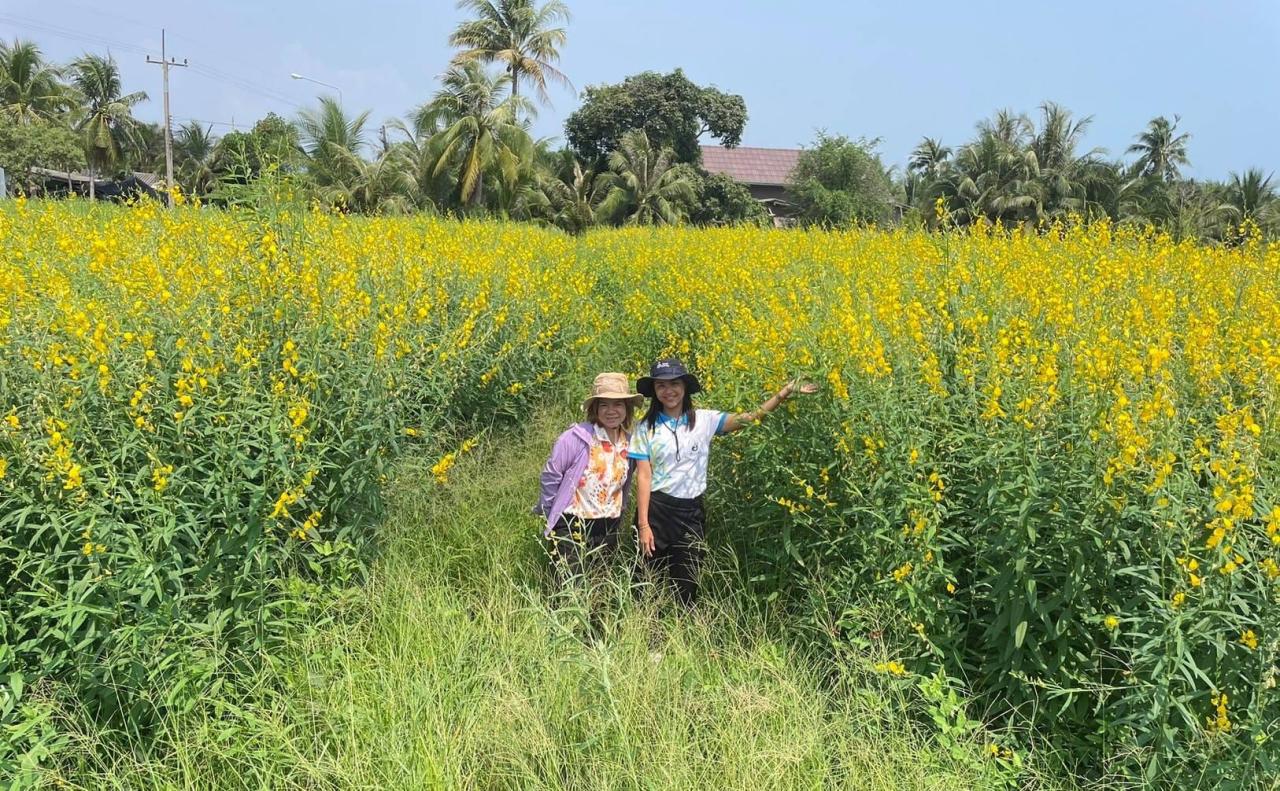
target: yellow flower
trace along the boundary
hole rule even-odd
[[[1228,696],[1225,692],[1221,693],[1215,692],[1211,697],[1211,703],[1215,710],[1215,716],[1206,719],[1206,729],[1212,733],[1225,733],[1231,731],[1233,726],[1228,714]]]
[[[168,485],[169,479],[175,469],[170,465],[153,465],[152,471],[153,489],[157,492],[163,492]]]
[[[1104,620],[1105,627],[1109,630],[1114,630],[1119,626],[1120,622],[1119,618],[1114,615],[1108,615]]]
[[[456,454],[452,452],[446,454],[434,465],[431,467],[430,472],[438,483],[443,485],[448,482],[448,473],[455,463]]]
[[[1175,609],[1179,608],[1186,602],[1186,594],[1180,591],[1175,593],[1171,599],[1171,606]]]
[[[1255,633],[1252,629],[1248,629],[1239,637],[1239,642],[1251,650],[1256,650],[1258,646],[1258,639]]]
[[[876,663],[873,668],[878,672],[885,673],[895,676],[904,676],[907,672],[903,664],[895,660],[886,662]]]

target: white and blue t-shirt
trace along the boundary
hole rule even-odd
[[[697,409],[694,429],[689,428],[687,414],[675,420],[660,412],[652,431],[643,419],[634,430],[628,456],[634,460],[648,460],[652,468],[651,490],[663,492],[673,497],[691,499],[701,495],[706,489],[709,452],[712,439],[723,432],[728,413],[714,410]]]

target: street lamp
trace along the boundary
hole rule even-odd
[[[342,90],[338,86],[299,74],[295,72],[290,74],[290,77],[295,80],[302,80],[311,82],[334,89],[338,93],[340,106],[344,104]]]

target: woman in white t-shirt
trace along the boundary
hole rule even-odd
[[[678,600],[688,607],[695,603],[698,591],[698,575],[704,551],[705,513],[703,502],[711,442],[714,436],[739,430],[765,416],[794,393],[811,394],[817,391],[815,384],[791,382],[753,412],[733,413],[693,408],[692,396],[702,389],[696,377],[690,373],[679,359],[660,360],[652,366],[650,376],[638,379],[637,391],[650,399],[648,411],[635,430],[629,455],[636,463],[638,539],[643,565],[669,581]]]

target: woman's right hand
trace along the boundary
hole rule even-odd
[[[638,525],[638,541],[641,552],[645,557],[652,557],[655,550],[655,543],[652,528],[648,525]]]

